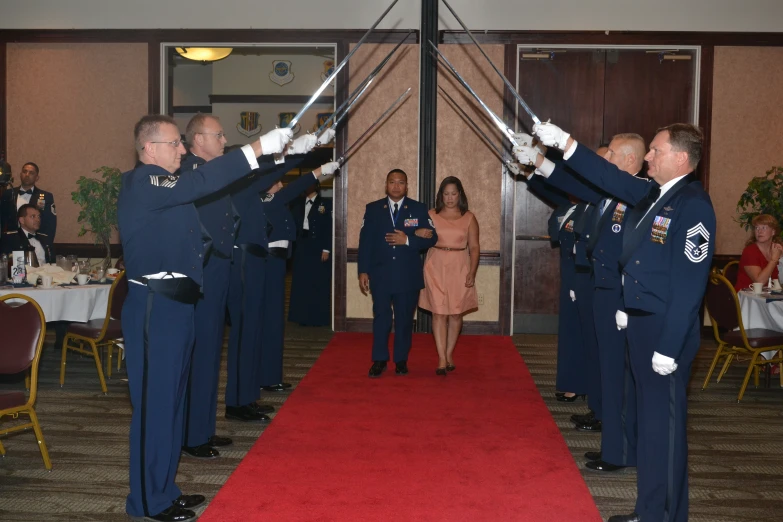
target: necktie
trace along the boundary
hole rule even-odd
[[[312,203],[312,201],[311,200],[307,200],[306,205],[311,205]]]
[[[599,212],[600,215],[602,216],[606,209],[608,205],[607,204],[609,200],[609,198],[603,198],[600,203]]]
[[[656,182],[650,182],[654,184],[650,189],[647,195],[640,202],[638,206],[640,212],[642,212],[640,217],[636,224],[636,228],[641,223],[648,213],[659,197],[661,192],[660,187]]]
[[[32,234],[28,233],[27,237],[29,238],[27,239],[37,239],[37,235],[36,234]]]
[[[23,190],[20,189],[19,194],[21,195],[25,194],[32,195],[33,191],[33,189],[25,190],[27,191]]]
[[[394,221],[396,222],[397,217],[398,213],[398,203],[394,203],[393,211],[393,215],[392,216]]]

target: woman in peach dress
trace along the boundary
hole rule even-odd
[[[419,307],[433,312],[433,331],[438,354],[438,367],[435,374],[444,375],[455,369],[453,353],[463,322],[463,315],[478,308],[478,302],[475,281],[479,260],[479,228],[476,218],[468,209],[468,201],[460,181],[457,177],[450,176],[444,179],[440,185],[434,210],[430,210],[429,214],[438,235],[438,243],[428,251],[424,266],[425,288],[420,292]]]

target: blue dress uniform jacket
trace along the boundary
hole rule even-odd
[[[29,203],[37,207],[41,213],[41,227],[39,232],[44,233],[50,239],[50,243],[54,243],[57,225],[57,220],[56,209],[52,193],[42,190],[37,187],[33,187]],[[17,208],[17,201],[21,187],[15,187],[4,192],[0,201],[0,212],[2,215],[2,224],[6,231],[13,231],[18,229]]]
[[[400,203],[397,218],[393,220],[388,198],[383,199],[367,204],[360,234],[358,261],[358,272],[369,274],[370,286],[373,302],[373,361],[385,361],[389,360],[388,339],[392,324],[392,306],[394,310],[395,337],[394,342],[394,362],[407,361],[412,338],[413,315],[420,291],[424,286],[421,252],[437,244],[437,234],[429,219],[426,205],[405,197]],[[401,229],[407,235],[409,244],[400,246],[388,245],[385,235]],[[417,237],[414,232],[419,228],[433,229],[433,237],[428,239]]]
[[[619,263],[625,223],[630,212],[626,204],[613,199],[577,175],[556,168],[547,180],[563,190],[577,192],[595,206],[590,222],[585,224],[591,231],[586,247],[586,254],[592,259],[594,292],[593,299],[593,311],[600,366],[601,405],[602,411],[601,460],[619,466],[635,466],[637,433],[635,384],[627,359],[627,346],[626,331],[617,329],[615,315],[618,310],[624,311]]]
[[[297,225],[297,239],[293,257],[291,293],[288,320],[302,325],[315,326],[329,326],[331,322],[330,306],[331,302],[331,277],[332,273],[331,254],[328,262],[321,261],[322,252],[332,250],[332,200],[318,195],[310,206],[308,217],[308,232],[303,229],[306,201],[305,197],[300,197],[291,204],[291,210]]]
[[[270,249],[269,255],[265,259],[265,282],[261,317],[262,325],[258,372],[258,387],[278,385],[283,382],[283,366],[285,311],[285,290],[286,260],[290,255],[296,239],[296,227],[295,220],[287,205],[316,181],[312,174],[305,174],[287,185],[279,191],[264,198],[265,212],[272,227],[269,239],[270,243],[283,240],[290,242],[285,250]]]
[[[5,254],[10,254],[14,251],[24,251],[32,248],[27,237],[23,230],[19,229],[15,231],[6,232],[0,240],[0,250]],[[49,237],[42,233],[38,232],[36,236],[43,248],[47,259],[41,260],[39,258],[39,263],[54,263],[55,261],[52,251],[52,246]]]
[[[239,216],[234,208],[228,190],[224,188],[195,202],[202,230],[202,236],[208,238],[204,268],[203,297],[195,305],[195,341],[186,394],[183,446],[195,447],[206,444],[215,433],[218,382],[225,324],[225,314],[235,234],[239,227]],[[207,162],[201,158],[189,153],[182,161],[179,174],[184,177]]]
[[[183,420],[185,392],[194,339],[194,305],[177,301],[142,285],[131,282],[123,309],[122,323],[131,400],[133,407],[130,435],[130,491],[125,508],[132,517],[155,515],[170,507],[181,492],[174,482],[183,440]],[[184,176],[176,177],[155,165],[143,165],[123,174],[118,203],[118,217],[128,280],[141,281],[143,276],[165,272],[175,272],[185,275],[198,285],[202,283],[204,246],[197,212],[192,202],[247,174],[250,168],[244,153],[238,150],[206,164]]]
[[[699,310],[704,293],[711,263],[716,221],[710,198],[692,175],[682,177],[660,198],[653,197],[655,185],[629,176],[578,145],[568,163],[591,182],[635,206],[628,221],[620,263],[623,268],[624,284],[624,300],[629,317],[628,334],[630,361],[637,383],[639,429],[638,452],[638,494],[636,511],[642,519],[684,522],[688,517],[687,451],[686,429],[687,403],[686,391],[693,359],[700,345]],[[652,370],[651,362],[654,352],[674,358],[679,366],[672,374],[663,377]]]
[[[236,240],[237,248],[233,260],[229,284],[228,307],[232,326],[229,337],[225,406],[246,406],[260,398],[259,382],[261,343],[263,332],[262,314],[264,305],[269,237],[272,233],[273,226],[266,213],[267,206],[262,202],[262,195],[289,171],[299,165],[306,157],[302,156],[287,157],[284,164],[276,165],[270,161],[260,165],[260,169],[244,180],[230,187],[232,200],[241,220],[241,224]]]

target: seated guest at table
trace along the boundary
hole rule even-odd
[[[780,236],[780,225],[774,217],[768,214],[761,214],[753,218],[754,236],[749,239],[743,251],[741,256],[735,289],[739,290],[747,288],[754,282],[767,284],[770,277],[775,280],[779,277],[777,265],[783,253],[783,242]]]
[[[435,209],[429,211],[430,220],[438,231],[438,242],[428,251],[424,266],[424,278],[425,288],[421,290],[418,307],[432,311],[433,332],[438,356],[436,374],[444,376],[455,369],[453,354],[463,321],[463,314],[478,309],[478,301],[475,282],[479,261],[479,226],[475,217],[468,209],[468,200],[460,180],[450,175],[442,181],[436,197]],[[431,237],[433,231],[423,228],[416,231],[416,236]]]
[[[35,163],[29,162],[23,165],[20,174],[20,187],[11,188],[3,193],[0,199],[0,213],[2,217],[3,225],[5,231],[17,230],[15,217],[18,210],[23,204],[32,204],[41,211],[42,219],[41,231],[47,235],[53,243],[56,231],[57,223],[56,209],[52,193],[42,190],[36,185],[39,178],[39,168]]]
[[[10,254],[14,251],[25,251],[32,248],[35,251],[39,264],[49,263],[54,262],[52,254],[50,238],[42,233],[38,232],[41,227],[41,213],[35,205],[29,204],[24,204],[19,209],[17,213],[19,228],[16,230],[7,232],[3,235],[2,242],[2,249],[3,253]]]

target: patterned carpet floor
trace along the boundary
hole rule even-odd
[[[37,409],[54,468],[46,472],[31,431],[2,438],[8,454],[0,462],[0,521],[127,521],[123,504],[127,491],[128,428],[131,414],[124,369],[112,376],[108,395],[101,394],[93,360],[70,354],[65,386],[59,387],[59,352],[53,348],[53,335],[49,334],[42,364]],[[705,341],[693,372],[689,403],[689,426],[691,522],[747,522],[783,520],[783,460],[779,454],[783,435],[783,392],[774,379],[770,388],[750,386],[741,404],[736,403],[736,394],[745,370],[736,362],[721,383],[712,382],[705,392],[700,387],[714,351],[714,343]],[[562,433],[603,516],[631,512],[635,497],[635,475],[633,471],[606,476],[584,470],[582,453],[599,448],[599,434],[577,432],[569,421],[570,414],[586,412],[586,403],[558,403],[554,398],[556,337],[520,334],[513,339]],[[264,425],[227,421],[222,415],[222,401],[218,406],[217,434],[233,437],[235,445],[221,450],[221,459],[206,461],[182,458],[177,481],[185,493],[202,493],[211,499],[263,431]],[[304,328],[288,324],[286,337],[285,380],[295,386],[312,366],[332,335],[327,328]],[[281,406],[291,392],[263,394],[263,403]],[[22,384],[5,378],[0,388],[18,388]],[[225,356],[220,385],[220,401],[225,387]],[[562,484],[564,502],[568,496],[569,484]],[[286,479],[269,476],[269,482]]]

